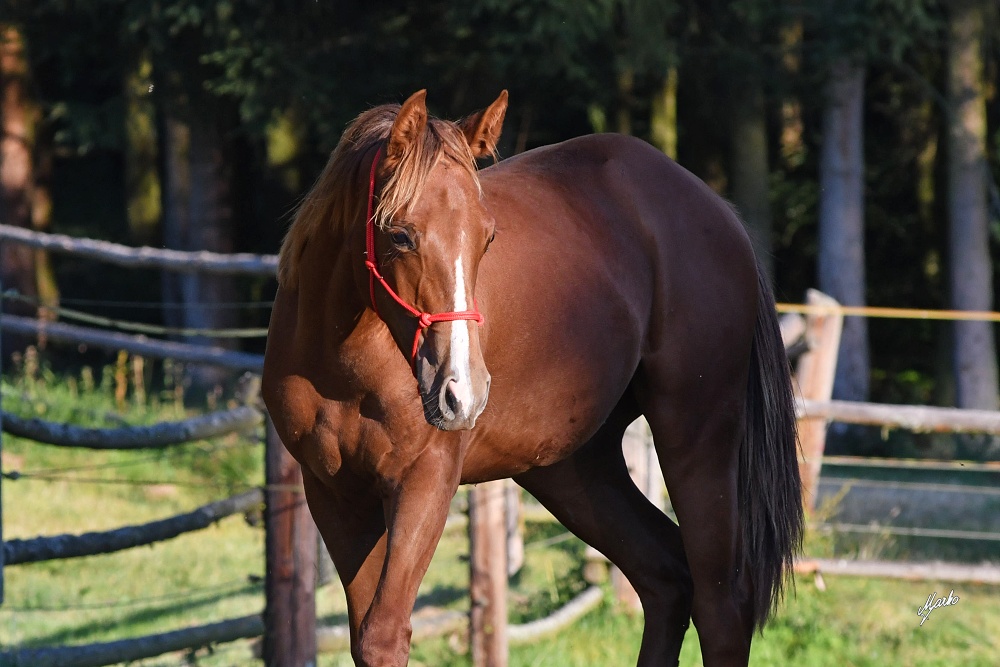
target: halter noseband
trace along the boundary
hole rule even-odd
[[[408,303],[399,296],[386,281],[379,271],[376,263],[374,229],[374,196],[377,166],[382,155],[382,147],[379,147],[371,166],[367,207],[366,230],[366,254],[365,265],[369,271],[370,294],[372,309],[381,318],[375,300],[375,281],[378,280],[390,297],[418,320],[418,324],[413,341],[410,361],[411,371],[415,372],[415,365],[421,333],[437,322],[468,320],[475,321],[481,326],[485,320],[475,301],[471,310],[434,313],[423,312]]]

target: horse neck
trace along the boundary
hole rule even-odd
[[[326,227],[318,230],[303,254],[299,271],[299,322],[313,328],[322,339],[323,348],[338,344],[353,330],[367,306],[363,300],[359,280],[363,242],[363,232],[359,246],[357,231],[338,232]]]

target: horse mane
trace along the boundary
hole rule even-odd
[[[317,180],[296,209],[293,221],[283,241],[279,256],[278,283],[285,287],[295,287],[298,283],[299,264],[306,246],[321,225],[329,225],[336,237],[343,239],[352,224],[362,224],[367,203],[367,173],[361,178],[360,170],[365,157],[377,144],[386,142],[401,107],[397,103],[375,107],[361,114],[349,124]],[[456,162],[479,184],[474,157],[465,137],[456,124],[435,118],[429,118],[420,140],[411,142],[400,157],[387,166],[392,170],[378,196],[374,215],[376,224],[383,229],[396,214],[405,211],[416,202],[430,172],[439,159],[446,157]]]

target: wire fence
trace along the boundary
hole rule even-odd
[[[208,328],[172,327],[111,318],[59,306],[46,305],[38,299],[24,297],[15,292],[8,291],[3,294],[3,300],[30,305],[43,311],[49,316],[54,315],[64,319],[127,332],[164,336],[227,338],[266,338],[267,328]]]
[[[4,332],[37,335],[48,341],[91,346],[190,363],[210,364],[242,370],[260,371],[261,356],[204,345],[191,345],[147,338],[153,336],[176,338],[262,338],[267,332],[261,328],[226,328],[169,327],[87,312],[78,308],[161,310],[189,308],[190,304],[169,304],[103,299],[68,299],[56,307],[11,292],[3,292],[1,301],[29,306],[45,316],[40,320],[4,314]],[[3,541],[1,562],[9,567],[55,559],[118,551],[167,539],[209,526],[227,516],[261,509],[265,494],[300,492],[299,486],[266,484],[184,513],[139,525],[77,535],[68,534]],[[244,407],[173,423],[109,428],[87,428],[9,414],[3,415],[3,432],[49,445],[129,450],[171,447],[188,442],[253,431],[259,438],[261,415],[252,408]],[[0,238],[55,252],[66,252],[123,266],[191,272],[237,273],[274,277],[277,262],[276,256],[232,255],[137,249],[89,239],[76,239],[0,225]],[[129,640],[77,647],[6,650],[0,656],[2,664],[59,665],[95,665],[144,657],[249,636],[259,636],[265,629],[260,615]],[[179,479],[133,478],[101,474],[156,458],[147,454],[132,460],[25,470],[10,469],[5,460],[3,480],[60,482],[72,484],[187,485],[222,488],[230,485]],[[200,596],[233,594],[239,588],[212,586],[153,599],[120,601],[124,604],[159,604],[196,599]],[[213,309],[267,309],[270,302],[257,301],[207,305]],[[43,611],[39,606],[20,605],[24,610]],[[89,326],[50,321],[55,317]],[[77,605],[48,605],[68,609]]]

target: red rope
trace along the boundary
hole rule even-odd
[[[415,372],[415,364],[421,333],[437,322],[457,321],[462,320],[476,321],[479,325],[483,324],[484,318],[474,301],[474,309],[462,311],[451,311],[433,314],[419,310],[402,299],[392,288],[378,270],[376,263],[374,229],[374,197],[377,166],[382,154],[381,146],[375,156],[370,171],[366,226],[366,257],[365,264],[370,274],[370,297],[373,310],[381,318],[376,302],[375,293],[375,280],[379,282],[391,298],[417,319],[418,323],[413,342],[410,361],[411,371]]]

